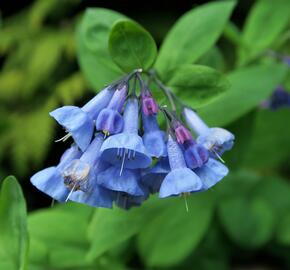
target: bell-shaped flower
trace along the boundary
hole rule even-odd
[[[91,141],[93,136],[94,126],[94,121],[97,117],[101,110],[107,106],[113,95],[114,91],[111,87],[107,87],[98,94],[91,100],[81,108],[74,106],[64,106],[53,111],[49,113],[59,124],[63,126],[68,133],[68,135],[63,138],[64,140],[70,136],[72,136],[74,140],[81,150],[85,151]]]
[[[81,153],[76,145],[74,145],[67,149],[64,153],[61,158],[60,163],[55,167],[50,167],[40,171],[33,175],[30,180],[33,185],[38,189],[45,193],[54,199],[61,202],[65,201],[70,191],[65,185],[63,177],[61,173],[62,171],[71,161],[80,157],[82,153]]]
[[[183,114],[185,118],[187,125],[196,133],[197,137],[197,142],[203,145],[207,149],[213,153],[213,154],[219,158],[224,152],[229,150],[233,147],[235,136],[225,129],[216,127],[212,128],[208,127],[202,119],[198,116],[196,112],[189,108],[183,108]]]
[[[198,143],[193,139],[192,135],[188,129],[178,121],[174,120],[176,121],[173,121],[173,128],[178,143],[182,145],[184,151],[184,155],[187,166],[191,169],[195,169],[196,168],[201,167],[207,162],[209,157],[209,153],[207,149],[202,145]]]
[[[227,167],[223,164],[215,159],[209,158],[208,162],[201,167],[193,171],[201,178],[203,184],[202,189],[203,190],[207,190],[212,187],[220,181],[227,175],[229,171]]]
[[[163,181],[161,185],[159,193],[159,197],[162,198],[198,191],[202,188],[202,183],[200,178],[191,170],[186,166],[185,160],[183,155],[182,150],[176,141],[169,135],[167,146],[168,157],[171,170],[166,176]]]
[[[62,172],[64,179],[65,184],[71,191],[67,198],[73,201],[88,204],[92,206],[99,207],[103,207],[112,208],[112,197],[110,191],[107,190],[99,186],[96,181],[98,173],[107,167],[100,159],[100,149],[103,142],[102,134],[98,133],[94,139],[87,149],[80,158],[72,161]]]
[[[151,162],[151,157],[147,152],[142,139],[138,134],[138,101],[135,96],[129,98],[126,104],[124,114],[124,128],[122,133],[113,135],[107,138],[103,144],[101,148],[102,153],[101,158],[105,161],[110,163],[120,168],[120,175],[122,174],[123,168],[135,169],[142,168],[146,168],[150,166]]]
[[[104,134],[108,136],[111,134],[116,134],[121,132],[123,128],[124,123],[123,118],[121,114],[127,94],[127,84],[121,84],[116,90],[109,103],[107,107],[103,109],[102,110],[99,114],[96,121],[96,129],[103,132]]]
[[[160,130],[156,117],[156,115],[147,115],[146,116],[144,112],[142,112],[142,120],[144,132],[143,136],[142,136],[144,144],[148,154],[152,157],[156,157],[157,158],[167,156],[167,150],[165,140],[165,132]]]
[[[144,187],[143,190],[144,195],[142,196],[134,196],[127,193],[121,192],[116,192],[115,195],[115,204],[119,207],[123,209],[128,210],[133,207],[139,206],[149,197],[149,193]]]
[[[170,171],[170,167],[168,157],[164,157],[160,159],[159,159],[157,163],[151,168],[148,168],[142,171],[142,178],[141,180],[144,185],[148,188],[150,193],[154,194],[160,191],[160,187],[165,177]]]
[[[144,196],[144,194],[143,190],[141,186],[141,175],[139,170],[123,169],[123,171],[121,175],[120,174],[120,167],[112,166],[109,167],[109,168],[102,172],[98,174],[97,179],[97,183],[101,186],[105,188],[110,190],[115,191],[126,193],[133,196]]]

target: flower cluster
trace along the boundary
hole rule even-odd
[[[66,106],[54,110],[50,114],[68,133],[62,140],[72,137],[74,142],[71,146],[62,156],[58,165],[43,170],[32,176],[31,181],[38,189],[60,202],[73,201],[97,207],[111,208],[114,203],[121,208],[128,209],[133,206],[141,205],[151,194],[158,193],[160,198],[180,195],[184,195],[209,189],[227,175],[228,169],[222,162],[221,154],[233,147],[234,135],[222,128],[211,128],[207,126],[194,110],[188,107],[182,107],[182,117],[178,117],[175,108],[171,111],[165,106],[159,106],[141,75],[142,71],[137,70],[102,90],[95,97],[82,107]],[[167,127],[166,131],[161,130],[158,115],[166,119]],[[168,89],[164,88],[166,95],[174,95]],[[195,138],[187,127],[194,132]],[[185,119],[185,125],[180,119]]]

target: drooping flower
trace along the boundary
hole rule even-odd
[[[182,151],[177,142],[173,139],[170,134],[167,143],[167,147],[169,162],[171,170],[166,176],[163,181],[160,188],[159,195],[160,198],[166,198],[164,197],[174,196],[182,194],[191,192],[198,191],[202,188],[202,183],[200,178],[191,170],[186,166],[185,160]]]
[[[224,152],[229,150],[233,147],[235,136],[225,129],[216,127],[212,128],[208,127],[202,119],[198,115],[196,112],[189,108],[183,108],[183,114],[185,118],[187,125],[196,133],[197,137],[197,142],[202,145],[216,156],[219,158]]]
[[[172,126],[173,124],[173,129],[175,133],[176,137],[178,143],[181,144],[184,150],[184,155],[186,163],[189,168],[193,169],[201,167],[207,162],[209,157],[209,153],[207,149],[202,145],[194,140],[191,134],[187,128],[178,121],[174,120]]]
[[[96,129],[103,132],[106,135],[116,134],[121,132],[123,128],[124,123],[123,118],[121,114],[127,94],[128,88],[126,83],[122,83],[124,84],[119,85],[116,90],[114,94],[107,107],[103,109],[102,109],[97,118],[96,123]]]
[[[62,172],[64,179],[65,184],[71,191],[67,199],[78,202],[88,204],[92,206],[99,207],[103,207],[112,208],[112,195],[109,190],[107,190],[97,184],[97,176],[102,170],[106,169],[108,165],[103,163],[100,159],[100,149],[103,142],[103,137],[99,132],[87,149],[79,159],[76,159],[66,166]]]
[[[74,106],[64,106],[53,111],[49,113],[53,118],[69,132],[68,135],[64,137],[64,139],[71,135],[78,146],[79,146],[82,151],[85,151],[91,141],[93,136],[94,126],[94,121],[97,117],[101,110],[106,107],[110,100],[114,92],[114,91],[111,87],[107,87],[98,94],[91,100],[81,108]]]
[[[109,168],[102,172],[98,174],[97,181],[97,183],[105,188],[110,190],[115,191],[126,193],[133,196],[144,196],[144,194],[143,190],[141,186],[141,175],[139,170],[123,169],[123,171],[121,175],[120,174],[120,167],[112,166],[109,167]]]
[[[80,157],[82,153],[81,153],[76,145],[74,145],[67,149],[64,153],[61,158],[60,163],[55,167],[50,167],[40,171],[33,175],[30,180],[33,185],[38,189],[45,193],[54,199],[61,202],[65,201],[70,191],[64,184],[64,180],[62,175],[62,171],[71,161]]]
[[[143,188],[142,186],[144,195],[142,196],[137,196],[129,195],[128,193],[120,192],[116,192],[115,195],[115,200],[114,198],[115,203],[117,206],[126,210],[128,210],[133,207],[139,206],[149,197],[149,193],[144,186]]]
[[[207,190],[212,187],[225,177],[228,173],[228,169],[225,165],[218,161],[212,158],[209,158],[208,162],[206,163],[200,168],[195,169],[194,172],[199,176],[203,183],[202,190]]]
[[[165,177],[170,171],[170,167],[168,157],[162,157],[152,168],[148,168],[142,171],[142,176],[141,180],[143,184],[147,187],[148,187],[150,194],[154,194],[160,191],[160,187]]]
[[[125,107],[124,116],[124,128],[122,133],[110,136],[106,139],[101,148],[102,153],[101,158],[105,161],[120,167],[120,175],[122,174],[123,168],[135,169],[148,167],[151,163],[151,158],[149,154],[148,154],[144,145],[142,139],[138,134],[138,102],[137,97],[133,96],[128,99]]]

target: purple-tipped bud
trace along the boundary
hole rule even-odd
[[[193,139],[191,134],[189,130],[179,122],[177,122],[173,124],[173,127],[177,141],[179,144],[183,144],[188,141],[191,141]]]
[[[147,116],[151,115],[159,113],[158,112],[158,106],[156,102],[152,96],[152,95],[149,89],[146,88],[142,90],[141,95],[142,110],[145,115]]]

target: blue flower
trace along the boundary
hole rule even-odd
[[[63,177],[61,171],[62,173],[63,168],[67,166],[71,161],[80,157],[81,153],[76,145],[73,145],[72,147],[65,151],[61,158],[60,163],[55,167],[50,167],[40,171],[32,176],[30,180],[33,185],[38,189],[45,193],[54,199],[61,202],[65,201],[70,191],[65,185]]]
[[[201,179],[203,184],[202,189],[203,190],[207,190],[216,184],[225,177],[228,173],[228,169],[225,165],[218,161],[214,159],[210,158],[207,163],[202,166],[202,167],[195,170],[194,171],[200,178]]]
[[[149,194],[147,191],[147,194],[145,188],[144,190],[144,194],[146,195],[140,196],[133,196],[126,193],[121,192],[117,192],[115,195],[115,202],[117,206],[126,210],[128,210],[133,207],[138,206],[139,206],[148,198]]]
[[[171,170],[166,176],[161,185],[159,193],[159,197],[162,198],[179,195],[181,194],[188,193],[201,190],[202,186],[201,180],[191,169],[187,168],[182,151],[177,142],[173,140],[173,138],[169,135],[167,147],[169,162]]]
[[[74,106],[64,106],[53,111],[49,113],[53,118],[69,132],[68,134],[72,136],[77,145],[79,146],[82,151],[85,151],[91,141],[93,136],[94,126],[94,121],[100,112],[109,102],[114,92],[109,86],[103,90],[90,101],[81,108]],[[65,136],[64,139],[65,139],[69,136]]]
[[[120,167],[120,176],[122,173],[123,168],[136,169],[149,167],[151,163],[151,158],[147,152],[142,140],[142,139],[138,134],[138,102],[136,97],[130,97],[127,102],[125,107],[124,116],[124,129],[122,133],[110,136],[106,139],[101,148],[102,153],[101,158],[105,161],[110,163],[113,165]]]
[[[156,117],[156,115],[148,115],[148,116],[143,113],[142,114],[143,126],[144,132],[143,137],[143,141],[148,154],[152,157],[158,157],[156,158],[167,156],[167,151],[165,141],[165,132],[160,130],[158,124]]]
[[[276,110],[283,107],[290,107],[290,93],[288,93],[282,86],[278,86],[272,94],[270,98],[262,103],[262,107],[267,108],[274,110]]]
[[[110,166],[109,168],[102,172],[98,174],[97,181],[97,183],[105,188],[113,191],[117,191],[129,194],[129,195],[138,196],[144,196],[144,193],[140,185],[141,175],[139,170],[137,170],[123,169],[122,175],[120,175],[120,167]]]
[[[112,197],[110,191],[107,190],[101,187],[97,184],[97,174],[108,166],[102,163],[100,159],[100,149],[103,142],[102,134],[98,133],[92,142],[87,149],[80,158],[72,161],[62,172],[64,179],[65,184],[71,191],[67,199],[74,201],[91,205],[97,207],[103,207],[112,208]]]
[[[166,175],[170,172],[170,168],[169,161],[167,157],[164,157],[159,160],[152,168],[148,168],[142,171],[142,176],[141,180],[143,184],[147,187],[148,187],[150,193],[153,194],[159,192],[160,188],[161,185]]]
[[[233,146],[235,138],[233,134],[226,130],[222,128],[214,127],[216,128],[209,128],[197,114],[192,110],[188,108],[184,108],[183,113],[186,121],[189,127],[198,135],[197,142],[204,146],[207,149],[212,152],[214,156],[220,157],[224,152],[230,150]]]
[[[96,121],[96,129],[103,132],[103,133],[107,135],[120,133],[122,131],[124,123],[123,118],[120,113],[121,113],[127,94],[127,84],[126,84],[119,86],[116,90],[112,98],[107,107],[102,110],[99,114]]]

